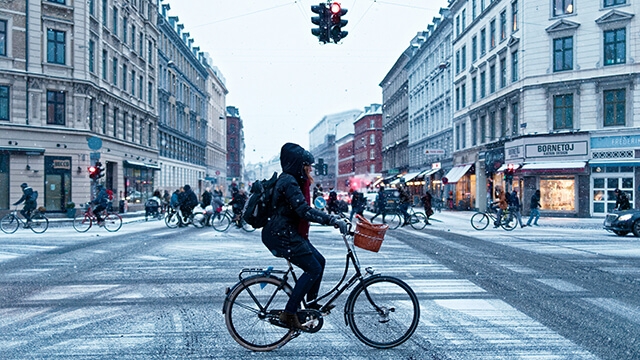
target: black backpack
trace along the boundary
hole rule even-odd
[[[251,194],[245,206],[243,214],[243,219],[249,224],[255,228],[261,228],[265,226],[275,211],[275,203],[274,199],[275,195],[275,187],[278,177],[275,171],[271,179],[254,182],[251,188]]]

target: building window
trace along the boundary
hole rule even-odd
[[[127,78],[128,72],[127,65],[125,64],[123,64],[122,69],[122,89],[125,91],[127,91]]]
[[[118,10],[116,6],[114,6],[113,9],[113,22],[112,26],[114,35],[117,36],[118,20]]]
[[[477,36],[473,36],[472,39],[472,48],[471,52],[472,62],[476,62],[475,61],[477,58]]]
[[[371,149],[370,152],[370,160],[375,160],[375,149]]]
[[[131,136],[131,140],[132,142],[136,142],[136,121],[136,116],[134,115],[132,115],[132,119]]]
[[[482,143],[486,142],[487,136],[486,120],[486,116],[484,114],[480,119],[480,142]]]
[[[375,169],[375,164],[371,164],[370,167],[369,171],[370,173],[374,173],[376,172]]]
[[[463,122],[461,126],[461,137],[462,143],[461,145],[463,149],[466,148],[466,122]]]
[[[472,146],[476,146],[477,144],[477,118],[473,118],[471,121],[471,132]]]
[[[95,42],[92,40],[89,41],[89,46],[88,50],[89,54],[89,71],[93,73],[95,73]]]
[[[63,4],[63,5],[65,4],[65,0],[47,0],[50,2],[54,3]]]
[[[113,80],[112,78],[113,85],[117,85],[118,81],[118,60],[114,56],[112,64],[113,66],[113,70],[112,75],[113,73]]]
[[[486,52],[486,30],[484,27],[481,31],[480,36],[480,57],[484,56]]]
[[[571,14],[574,12],[573,4],[573,0],[553,0],[554,2],[553,15],[556,16]]]
[[[138,96],[141,101],[143,98],[143,86],[144,80],[143,76],[140,76],[139,83],[139,92]]]
[[[604,126],[625,126],[626,90],[624,89],[612,90],[604,91]]]
[[[58,125],[65,125],[65,93],[62,91],[50,91],[50,89],[47,93],[47,124]]]
[[[375,134],[371,134],[370,137],[370,145],[375,145]]]
[[[490,47],[491,49],[495,48],[496,44],[496,20],[494,19],[492,19],[490,23]]]
[[[501,137],[505,137],[507,134],[507,108],[503,106],[500,110],[500,128],[501,132],[500,133]]]
[[[461,89],[461,104],[462,108],[465,108],[466,106],[466,84],[463,83]]]
[[[148,103],[149,105],[153,105],[153,84],[152,82],[148,82]]]
[[[148,43],[148,62],[151,64],[153,64],[153,44],[151,40],[149,40]]]
[[[459,150],[460,148],[460,126],[458,125],[457,124],[455,130],[456,146],[456,150]]]
[[[150,123],[148,126],[148,144],[146,145],[151,146],[152,140],[152,127]]]
[[[489,67],[489,69],[490,93],[494,93],[496,90],[496,79],[495,64]]]
[[[554,129],[573,129],[573,94],[565,94],[563,95],[558,95],[554,96]]]
[[[481,99],[485,97],[486,95],[486,73],[487,72],[483,71],[480,74],[480,97]]]
[[[103,105],[102,120],[102,133],[105,134],[106,134],[107,130],[107,123],[108,105],[106,104]]]
[[[512,105],[512,109],[511,113],[512,117],[512,135],[517,135],[518,133],[519,126],[518,115],[518,103],[513,103]]]
[[[471,84],[472,88],[471,90],[472,92],[472,103],[475,103],[477,100],[477,78],[473,76]]]
[[[136,29],[135,25],[132,24],[131,29],[131,48],[134,52],[135,50],[135,45],[136,33]]]
[[[466,28],[466,9],[463,9],[462,11],[461,24],[462,32],[464,32]]]
[[[90,0],[88,1],[89,11],[90,15],[95,16],[95,0]]]
[[[4,20],[0,20],[0,56],[6,56],[7,54],[7,36],[8,38],[7,29],[7,21]]]
[[[461,69],[463,72],[466,68],[466,45],[464,45],[461,50]]]
[[[65,64],[65,32],[52,29],[47,29],[47,60],[49,63],[60,64]]]
[[[456,19],[456,36],[457,38],[460,34],[460,16],[457,16]]]
[[[456,111],[460,110],[460,88],[456,88],[455,91],[455,109]]]
[[[516,82],[518,79],[518,55],[517,51],[513,51],[515,52],[512,52],[512,82]]]
[[[113,137],[117,137],[117,133],[118,115],[119,110],[118,108],[114,108],[113,117]]]
[[[455,60],[456,64],[455,72],[457,75],[460,71],[460,51],[457,51],[456,53]]]
[[[504,88],[506,86],[507,80],[507,79],[506,58],[501,58],[500,61],[500,88]]]
[[[517,1],[513,1],[511,5],[512,9],[512,33],[517,31],[518,29],[518,5]]]
[[[370,129],[375,129],[375,121],[376,120],[372,119],[370,121]]]
[[[507,19],[506,10],[503,10],[500,14],[500,39],[501,41],[506,39],[507,31]]]
[[[626,4],[626,0],[604,0],[604,7],[609,7],[619,5]]]
[[[618,29],[604,32],[604,65],[624,64],[626,61],[626,47],[625,43],[626,35],[626,29],[622,28],[623,29]]]
[[[106,82],[108,75],[108,54],[107,50],[103,50],[102,57],[102,77]]]
[[[9,86],[0,86],[0,120],[3,121],[9,121],[10,119],[10,95]]]
[[[108,0],[103,0],[102,5],[102,11],[103,25],[104,27],[108,27],[108,23],[107,25],[108,19]]]
[[[92,97],[89,102],[89,129],[90,131],[94,131],[94,100]]]
[[[127,17],[123,17],[123,24],[122,39],[125,44],[127,43],[128,33],[128,19]]]
[[[554,72],[569,70],[572,70],[573,58],[573,37],[564,37],[566,38],[555,39],[553,40],[554,44]]]
[[[489,113],[489,132],[490,140],[494,140],[496,137],[496,116],[495,111],[493,111]]]
[[[471,4],[472,10],[472,20],[475,20],[477,16],[477,0],[472,0],[472,6]]]
[[[122,122],[123,132],[122,131],[123,136],[123,140],[126,140],[127,138],[127,120],[128,114],[127,112],[123,112]]]

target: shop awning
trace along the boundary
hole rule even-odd
[[[407,182],[411,181],[419,175],[421,174],[421,171],[417,172],[408,173],[406,174],[401,177],[405,182]]]
[[[18,153],[28,155],[42,155],[45,153],[45,149],[41,148],[37,148],[17,147],[0,147],[0,152],[7,152]]]
[[[443,178],[443,183],[445,178],[447,179],[446,184],[453,184],[458,182],[462,176],[464,176],[470,168],[471,168],[472,164],[467,164],[465,165],[459,165],[452,168]]]
[[[124,160],[124,164],[127,165],[135,167],[152,169],[155,170],[160,170],[161,168],[159,166],[136,161]]]
[[[503,172],[507,169],[509,165],[512,165],[514,170],[520,169],[519,168],[523,165],[519,163],[514,163],[512,164],[504,164],[499,168],[495,171],[498,172]]]
[[[426,177],[436,173],[437,172],[443,169],[439,168],[436,168],[434,169],[429,169],[425,170],[418,175],[417,177]]]
[[[589,166],[593,167],[612,166],[640,166],[640,159],[597,159],[589,161]]]
[[[371,185],[374,187],[378,185],[378,184],[384,180],[383,178],[379,178]]]
[[[521,167],[523,171],[548,170],[579,169],[584,169],[586,165],[586,161],[566,161],[564,162],[552,162],[530,163],[525,164]]]

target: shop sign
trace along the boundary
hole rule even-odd
[[[640,135],[630,135],[628,136],[621,136],[599,137],[595,137],[591,138],[591,149],[616,148],[635,148],[640,147]]]
[[[505,149],[505,159],[507,160],[522,159],[524,156],[524,149],[522,145],[517,145],[519,146],[509,147]]]
[[[546,157],[567,156],[583,156],[588,154],[588,141],[567,142],[562,141],[537,144],[530,144],[525,146],[526,158]]]
[[[52,164],[52,168],[55,169],[59,169],[70,170],[71,168],[71,161],[69,160],[58,160],[54,159]]]
[[[441,162],[436,162],[438,163],[432,163],[432,169],[441,169]]]
[[[426,149],[425,152],[425,154],[445,154],[445,150],[441,149]]]

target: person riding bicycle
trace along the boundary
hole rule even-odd
[[[383,223],[385,223],[386,211],[386,203],[387,205],[386,197],[384,191],[384,186],[380,186],[376,199],[376,214],[372,217],[370,221],[373,222],[375,218],[379,215],[381,215],[383,220]]]
[[[188,184],[183,187],[184,191],[179,196],[180,205],[180,209],[185,220],[184,223],[192,215],[193,209],[199,204],[197,196]]]
[[[338,200],[337,193],[334,188],[330,188],[330,190],[327,203],[326,202],[326,207],[329,215],[333,212],[333,213],[337,214],[339,213],[338,204]]]
[[[403,222],[402,227],[409,224],[410,215],[408,213],[408,209],[411,204],[412,200],[408,190],[406,184],[402,183],[398,186],[399,196],[399,205],[398,210],[402,213],[403,217]]]
[[[93,213],[98,221],[98,225],[102,225],[104,221],[100,215],[102,211],[106,209],[108,205],[109,196],[105,188],[102,184],[98,184],[96,188],[97,192],[96,198],[89,203],[96,205],[93,210]]]
[[[280,320],[290,328],[304,329],[296,314],[302,300],[306,296],[310,308],[317,309],[322,307],[315,301],[319,291],[325,264],[325,259],[309,240],[309,221],[339,227],[342,233],[346,233],[348,226],[346,221],[341,219],[337,216],[329,215],[310,206],[311,197],[310,187],[313,182],[312,175],[314,156],[299,145],[291,143],[287,143],[282,146],[280,159],[283,172],[278,178],[275,187],[275,213],[270,219],[262,231],[262,241],[274,256],[285,258],[305,272],[297,281],[284,310],[280,316]]]
[[[631,209],[631,207],[628,195],[623,191],[617,188],[613,191],[616,195],[616,203],[615,210],[622,211]]]
[[[239,221],[243,211],[246,202],[248,198],[244,190],[245,189],[239,189],[235,194],[232,199],[229,203],[232,207],[233,213],[234,214],[233,221],[235,222],[237,227],[242,227],[241,221]]]
[[[497,219],[495,223],[494,221],[494,227],[496,228],[500,226],[502,215],[504,211],[508,208],[508,205],[505,191],[503,189],[500,185],[496,185],[496,193],[498,200],[496,204],[493,205],[498,208],[497,209]]]
[[[21,187],[23,194],[21,198],[15,203],[12,205],[16,206],[24,202],[24,207],[20,212],[25,219],[26,219],[27,223],[31,222],[31,215],[32,211],[36,209],[37,205],[37,200],[36,202],[37,194],[31,187],[29,187],[27,183],[22,183]]]

